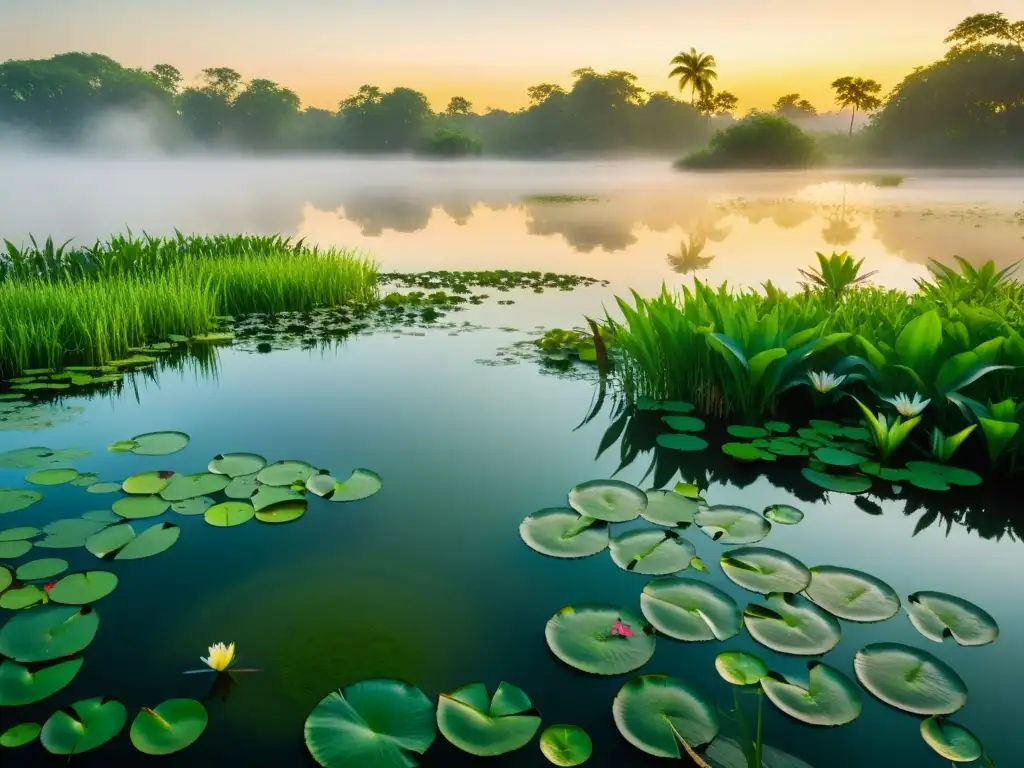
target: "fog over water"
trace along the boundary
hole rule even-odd
[[[365,250],[393,270],[508,268],[582,273],[647,290],[699,277],[753,287],[768,279],[781,286],[795,286],[797,268],[814,259],[814,251],[848,250],[879,272],[878,283],[910,288],[931,257],[947,261],[957,254],[977,263],[992,258],[1001,266],[1015,262],[1024,250],[1024,176],[986,172],[833,170],[809,172],[696,174],[675,172],[667,160],[514,161],[492,160],[436,162],[397,158],[308,157],[259,159],[213,155],[172,158],[146,154],[45,154],[9,146],[0,156],[0,236],[21,244],[31,236],[84,243],[129,229],[135,233],[248,232],[303,237],[309,242]],[[530,202],[529,195],[593,196],[597,202],[558,204]],[[903,176],[900,186],[878,186],[882,175]]]

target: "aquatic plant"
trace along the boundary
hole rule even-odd
[[[563,204],[580,203],[599,202],[599,198],[587,196],[562,194],[532,194],[524,197],[524,202],[534,204]]]
[[[820,291],[833,302],[839,302],[851,288],[866,282],[877,272],[873,271],[861,274],[860,270],[865,259],[855,260],[847,251],[827,256],[820,252],[815,252],[820,267],[798,270],[807,282],[801,284],[807,289]]]

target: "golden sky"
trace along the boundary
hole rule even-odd
[[[666,77],[672,55],[691,46],[716,56],[720,87],[738,95],[741,109],[769,106],[781,93],[798,92],[824,111],[831,107],[830,81],[845,74],[875,78],[887,91],[915,67],[942,57],[946,32],[968,14],[1000,10],[989,0],[864,0],[842,3],[837,0],[609,0],[379,0],[180,0],[160,3],[148,0],[0,0],[0,54],[7,58],[39,58],[71,50],[102,52],[128,66],[177,65],[191,82],[203,67],[231,66],[248,78],[267,77],[295,90],[306,105],[331,108],[365,82],[388,89],[402,84],[425,92],[437,110],[453,95],[466,96],[479,111],[486,107],[514,109],[526,104],[525,88],[539,82],[571,83],[571,70],[588,65],[598,70],[625,69],[638,75],[642,86],[651,90],[673,89]]]

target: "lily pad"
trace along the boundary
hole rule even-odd
[[[35,585],[30,584],[17,588],[9,589],[0,594],[0,608],[11,610],[20,610],[34,605],[43,601],[46,593]]]
[[[862,699],[860,691],[848,677],[833,667],[816,661],[808,663],[809,680],[806,686],[788,680],[775,672],[761,680],[761,686],[770,701],[783,712],[805,723],[821,726],[840,726],[851,722],[859,716],[862,710]]]
[[[151,755],[166,755],[182,750],[196,741],[206,728],[208,721],[208,715],[205,708],[200,702],[190,699],[170,699],[152,709],[143,708],[136,717],[130,729],[130,738],[134,746],[141,752]]]
[[[224,488],[224,494],[231,499],[250,499],[261,487],[256,474],[233,477],[230,483]]]
[[[77,548],[85,545],[88,537],[105,528],[107,524],[102,522],[77,518],[71,518],[54,521],[43,528],[43,532],[47,534],[45,538],[35,543],[37,547],[53,549]]]
[[[112,453],[125,453],[130,452],[139,445],[134,440],[122,440],[120,441],[116,441],[108,445],[107,450]]]
[[[663,675],[644,675],[633,678],[623,685],[613,701],[613,717],[622,736],[643,752],[660,757],[680,759],[684,753],[681,740],[694,749],[710,743],[718,733],[720,727],[716,705],[696,689],[679,679]]]
[[[606,675],[624,674],[639,668],[649,661],[655,651],[655,635],[646,631],[644,619],[630,611],[607,604],[581,604],[560,609],[548,622],[545,629],[545,636],[549,647],[556,656],[572,667],[591,674]]]
[[[120,522],[123,518],[117,515],[109,508],[104,510],[93,510],[83,513],[82,519],[92,522],[98,522],[106,524],[112,524]]]
[[[95,610],[85,607],[48,606],[18,613],[0,629],[0,654],[22,663],[46,661],[72,655],[79,652],[90,644],[95,636],[99,623],[99,617]]]
[[[80,474],[70,483],[77,487],[88,487],[99,482],[99,476],[95,473],[83,473],[85,474]]]
[[[814,453],[815,458],[825,464],[841,467],[851,467],[858,466],[867,460],[867,457],[842,448],[832,447],[818,448]]]
[[[695,452],[705,450],[708,446],[708,442],[704,439],[696,435],[685,433],[663,433],[656,436],[656,442],[658,446],[672,450],[684,452]]]
[[[316,468],[304,462],[291,460],[285,460],[268,465],[258,472],[257,477],[258,481],[264,485],[276,487],[290,487],[298,484],[305,485],[310,476],[317,472]]]
[[[172,454],[182,450],[187,446],[190,440],[189,436],[183,432],[170,431],[166,432],[155,432],[138,435],[130,439],[137,444],[130,450],[137,455],[159,456]]]
[[[742,425],[729,425],[727,429],[728,434],[739,439],[749,440],[767,437],[769,434],[768,430],[761,427]]]
[[[738,506],[716,505],[698,510],[693,522],[707,535],[722,544],[751,544],[762,540],[771,532],[771,523],[753,510]]]
[[[696,514],[700,507],[700,502],[696,499],[688,497],[674,491],[656,490],[652,489],[646,492],[648,503],[641,516],[652,523],[668,527],[684,527],[692,523]]]
[[[129,523],[121,523],[110,526],[92,534],[85,540],[84,544],[87,550],[98,557],[108,559],[128,543],[135,538],[135,531]]]
[[[231,478],[248,475],[255,475],[268,465],[264,457],[251,453],[230,453],[226,454],[219,454],[208,463],[208,472],[226,475]]]
[[[774,592],[795,593],[802,591],[810,582],[811,574],[805,565],[795,558],[778,550],[762,547],[740,547],[722,554],[720,560],[723,571],[732,581],[745,589],[766,594]]]
[[[381,476],[371,470],[363,469],[355,469],[347,480],[340,482],[326,472],[321,472],[310,476],[306,482],[306,488],[314,494],[333,502],[348,502],[361,500],[370,497],[381,490],[383,483]]]
[[[256,511],[256,519],[260,522],[273,524],[293,522],[302,516],[305,512],[307,508],[307,502],[304,498],[300,500],[288,501],[281,503]]]
[[[814,603],[838,618],[850,621],[869,623],[884,621],[895,615],[900,609],[900,600],[896,592],[886,583],[866,573],[846,568],[826,565],[810,568],[811,581],[803,593]]]
[[[113,503],[112,508],[113,512],[123,519],[145,519],[158,516],[166,512],[170,505],[168,501],[158,496],[131,496],[119,499]]]
[[[940,717],[933,716],[921,721],[920,730],[923,739],[934,751],[942,757],[953,762],[972,762],[980,758],[984,751],[980,740],[965,728]]]
[[[0,661],[0,706],[22,706],[41,701],[67,686],[77,674],[83,663],[83,659],[79,657],[38,668],[33,671],[15,661],[7,659]]]
[[[577,766],[583,764],[591,757],[593,749],[592,741],[584,729],[571,725],[551,725],[543,731],[540,738],[540,748],[542,753],[552,764],[560,766]]]
[[[930,653],[902,644],[884,642],[869,645],[857,652],[854,659],[854,668],[859,682],[871,693],[882,701],[901,710],[922,715],[949,715],[961,709],[967,702],[967,686],[953,669]]]
[[[40,738],[44,748],[52,754],[59,755],[80,754],[99,747],[114,738],[123,728],[127,718],[125,707],[120,702],[101,698],[94,698],[76,702],[66,709],[59,710],[52,715],[43,726]]]
[[[796,655],[823,655],[837,645],[841,637],[841,629],[837,620],[800,595],[773,593],[767,597],[767,607],[755,604],[748,605],[744,612],[743,619],[748,632],[757,642],[781,653]]]
[[[522,690],[503,681],[497,688],[493,697],[489,697],[484,683],[466,685],[449,694],[440,694],[437,712],[437,727],[447,740],[465,752],[482,757],[498,756],[522,748],[533,738],[541,723],[540,715]]]
[[[676,639],[691,642],[699,642],[715,640],[723,641],[737,635],[741,627],[741,614],[738,605],[727,593],[705,582],[694,579],[669,576],[652,580],[645,587],[640,597],[641,610],[646,618],[659,632]]]
[[[790,433],[791,429],[791,425],[787,423],[778,421],[769,421],[764,424],[764,428],[771,433],[780,434]]]
[[[603,551],[609,545],[609,528],[607,523],[577,514],[574,510],[567,508],[550,508],[538,511],[526,517],[520,525],[520,536],[526,544],[536,551],[549,556],[563,558],[577,558],[589,556]]]
[[[121,488],[128,494],[151,496],[161,493],[170,483],[174,473],[167,471],[154,471],[134,475],[126,479],[122,484]]]
[[[414,754],[423,754],[433,742],[436,734],[434,707],[420,690],[398,680],[368,679],[333,692],[320,701],[306,719],[304,728],[305,744],[318,764],[327,768],[342,768],[356,765],[372,768],[408,767],[418,765]]]
[[[43,494],[38,491],[26,489],[20,489],[0,488],[0,514],[5,514],[24,509],[39,501],[43,498]]]
[[[218,527],[233,527],[248,522],[257,514],[250,503],[239,501],[228,501],[213,506],[205,511],[204,518],[208,524]]]
[[[68,605],[84,605],[93,603],[112,593],[118,585],[119,579],[116,574],[108,571],[95,570],[69,574],[60,579],[50,590],[48,596],[52,602]]]
[[[88,493],[101,494],[105,494],[114,493],[122,489],[121,483],[107,482],[100,482],[89,486],[86,490]]]
[[[723,444],[721,447],[722,452],[737,461],[743,463],[748,463],[761,460],[772,461],[776,459],[775,455],[751,443],[729,442]]]
[[[28,474],[25,478],[26,482],[36,485],[43,486],[54,486],[69,483],[79,476],[78,470],[67,468],[59,468],[57,469],[46,469]]]
[[[859,474],[841,475],[836,475],[820,472],[805,466],[801,471],[805,479],[823,489],[836,492],[854,494],[861,493],[871,488],[871,480],[868,476]]]
[[[25,540],[16,540],[18,541],[0,542],[0,558],[7,559],[16,559],[28,553],[32,548],[32,542]]]
[[[811,453],[808,448],[800,444],[793,439],[784,439],[780,438],[770,440],[763,450],[765,450],[778,455],[790,457],[797,456],[807,456]]]
[[[175,502],[216,493],[222,490],[230,483],[230,479],[225,475],[209,473],[199,473],[195,474],[176,474],[172,476],[167,486],[160,492],[160,496],[168,502]]]
[[[688,568],[691,560],[696,553],[694,546],[674,530],[658,529],[630,530],[611,538],[610,551],[612,559],[619,567],[635,573],[649,575],[664,575],[674,573]]]
[[[20,527],[12,528],[0,531],[0,542],[18,541],[32,539],[40,534],[41,530],[37,528],[29,526],[24,526]]]
[[[786,525],[794,525],[800,523],[804,518],[804,513],[793,506],[782,504],[768,506],[763,513],[764,517],[774,523]]]
[[[906,608],[911,622],[925,638],[941,643],[948,636],[961,646],[979,646],[993,642],[998,636],[999,628],[992,616],[975,604],[950,594],[930,591],[921,591],[908,596]]]
[[[11,570],[6,566],[0,564],[0,593],[3,593],[13,582],[14,576]]]
[[[26,722],[13,726],[0,734],[0,747],[13,748],[23,746],[32,742],[38,737],[41,730],[39,724],[32,722]]]
[[[202,515],[209,508],[214,505],[215,501],[208,497],[200,496],[172,503],[171,510],[176,513],[185,516],[193,516]]]
[[[44,558],[25,563],[18,567],[16,573],[16,577],[21,581],[29,581],[49,578],[61,573],[67,569],[69,565],[67,561],[59,558]]]
[[[701,419],[693,416],[675,415],[669,415],[662,418],[663,422],[667,424],[672,429],[678,432],[690,433],[703,431],[706,426],[705,422]]]
[[[741,686],[755,685],[769,674],[768,666],[757,656],[748,652],[731,650],[720,653],[715,660],[715,666],[721,677],[732,685]]]
[[[251,496],[250,500],[257,513],[267,510],[279,505],[294,504],[301,502],[305,505],[306,499],[304,495],[287,487],[261,486],[255,494]]]
[[[568,496],[569,505],[582,515],[609,522],[626,522],[636,519],[647,507],[647,496],[641,489],[624,482],[610,479],[589,481],[578,485],[571,489]]]
[[[970,470],[953,466],[921,461],[912,461],[906,463],[906,468],[910,474],[909,480],[913,483],[915,478],[919,479],[926,475],[931,475],[939,478],[947,484],[968,487],[976,486],[982,484],[982,478],[976,473]]]
[[[154,524],[137,535],[129,523],[123,523],[111,526],[90,537],[86,543],[86,548],[98,557],[108,560],[136,560],[162,553],[175,544],[180,535],[180,528],[175,524],[165,522]]]

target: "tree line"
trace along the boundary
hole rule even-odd
[[[640,88],[634,73],[575,69],[569,88],[546,82],[527,88],[528,106],[516,111],[489,109],[478,113],[467,99],[456,95],[438,112],[423,93],[405,86],[386,90],[365,84],[331,110],[303,106],[295,91],[268,79],[244,80],[242,74],[226,66],[204,69],[195,85],[186,85],[180,71],[168,63],[147,69],[125,67],[103,54],[73,52],[37,60],[10,60],[0,64],[0,126],[57,144],[73,142],[94,119],[118,112],[144,113],[160,128],[162,141],[169,146],[208,146],[262,152],[303,151],[406,152],[444,143],[445,152],[481,146],[491,154],[548,155],[625,151],[679,154],[705,145],[714,132],[737,119],[738,99],[728,91],[716,89],[717,63],[712,55],[691,49],[672,58],[668,75],[678,86],[679,95]],[[945,38],[950,47],[943,59],[915,70],[883,97],[880,84],[869,78],[842,75],[832,82],[837,108],[851,111],[847,136],[857,140],[858,151],[902,160],[1024,158],[1024,21],[1010,21],[1000,12],[968,16]],[[771,112],[798,123],[818,115],[812,103],[796,92],[780,95]],[[857,112],[872,115],[867,130],[853,133]]]

